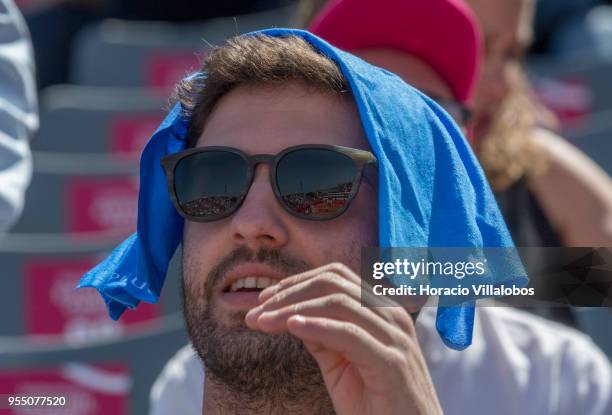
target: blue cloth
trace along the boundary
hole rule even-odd
[[[391,73],[373,66],[350,54],[337,49],[307,31],[288,29],[271,29],[252,33],[279,37],[293,35],[303,38],[319,51],[337,63],[350,86],[371,148],[379,162],[379,243],[381,247],[512,247],[513,243],[482,171],[464,137],[451,119],[438,105]],[[111,318],[117,319],[127,307],[134,308],[140,301],[153,302],[158,300],[170,258],[181,241],[183,222],[171,203],[160,164],[160,157],[184,149],[187,123],[177,104],[154,134],[143,151],[140,166],[141,175],[137,232],[125,241],[104,261],[82,278],[79,287],[95,287],[106,300]],[[436,327],[445,344],[459,350],[471,345],[475,301],[459,305],[439,306]],[[518,276],[519,285],[527,284],[526,276]]]

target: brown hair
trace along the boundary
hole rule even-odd
[[[193,147],[204,129],[206,120],[221,97],[240,85],[255,85],[278,86],[288,81],[296,81],[304,83],[308,87],[320,91],[344,95],[348,92],[348,84],[335,63],[318,52],[303,39],[295,36],[281,37],[273,37],[265,35],[236,36],[208,54],[203,63],[201,71],[206,76],[197,76],[188,78],[179,83],[175,92],[174,98],[182,103],[184,115],[190,118],[187,139],[188,147]]]
[[[536,144],[533,135],[539,127],[550,128],[555,125],[554,117],[537,99],[533,94],[525,75],[522,71],[512,87],[512,91],[504,101],[494,120],[488,134],[484,137],[478,156],[480,162],[494,191],[502,191],[519,180],[542,173],[548,168],[549,162],[548,158]]]

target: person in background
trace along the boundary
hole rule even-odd
[[[605,414],[611,409],[610,392],[611,373],[608,361],[586,336],[565,327],[507,307],[478,309],[476,316],[477,335],[472,346],[461,352],[450,350],[437,337],[432,329],[436,311],[426,306],[416,321],[417,336],[445,414],[476,414],[485,413],[508,414]],[[394,71],[412,85],[446,103],[446,110],[464,107],[471,97],[479,60],[478,28],[473,16],[461,1],[430,0],[425,4],[419,1],[384,0],[373,6],[368,0],[346,0],[335,2],[319,14],[309,29],[336,45],[349,45],[355,53],[375,64]],[[152,388],[150,415],[160,415],[176,411],[186,415],[197,415],[203,396],[202,384],[205,370],[189,344],[183,348],[169,361]],[[302,3],[302,22],[311,20],[318,12],[315,2]],[[465,128],[465,118],[458,110],[453,118]],[[388,31],[397,29],[396,39],[388,39]],[[445,18],[443,26],[433,24],[442,14]],[[577,383],[589,385],[584,391],[576,389]],[[460,51],[459,60],[446,51]]]
[[[0,76],[0,234],[8,229],[18,218],[23,208],[25,193],[30,181],[32,172],[32,163],[29,145],[29,140],[38,127],[37,95],[31,45],[27,27],[13,0],[0,0]]]
[[[306,24],[309,30],[340,48],[360,57],[370,63],[388,70],[399,76],[406,82],[423,92],[445,109],[465,132],[468,127],[469,115],[468,104],[475,82],[475,74],[478,68],[479,44],[476,40],[478,36],[476,25],[467,18],[457,18],[458,8],[466,8],[461,2],[452,1],[443,3],[457,3],[451,7],[441,7],[437,9],[445,14],[438,18],[450,22],[452,29],[447,31],[433,30],[418,26],[420,33],[409,36],[405,26],[418,25],[417,18],[434,18],[428,8],[435,7],[425,2],[410,1],[402,24],[398,24],[383,32],[373,33],[373,29],[365,27],[361,30],[335,25],[338,21],[345,18],[345,8],[359,6],[351,15],[365,22],[368,22],[367,16],[358,14],[372,12],[369,8],[363,7],[362,0],[328,2],[329,6],[313,16],[313,20]],[[385,0],[376,11],[378,20],[391,22],[394,14],[400,6],[397,1]],[[323,6],[321,2],[315,1],[310,9],[304,6],[298,8],[303,20],[315,11],[316,6]],[[437,47],[429,47],[433,43]]]
[[[533,37],[534,0],[491,1],[467,0],[481,22],[485,43],[485,54],[473,105],[473,144],[493,189],[500,207],[517,246],[559,247],[564,246],[610,246],[612,242],[612,184],[608,175],[585,155],[553,132],[558,129],[558,121],[534,96],[522,67],[522,61]],[[531,311],[571,326],[578,326],[572,309],[555,307],[549,308],[540,307]],[[538,268],[542,258],[531,256],[527,259],[531,268]]]
[[[575,147],[551,131],[549,119],[545,111],[533,97],[522,68],[522,57],[532,41],[533,0],[467,0],[482,24],[485,43],[485,54],[473,105],[474,139],[476,151],[494,190],[517,246],[612,246],[612,181],[604,171]]]
[[[469,123],[463,117],[464,126],[469,132],[470,140],[493,189],[516,246],[530,247],[581,246],[612,246],[612,184],[607,174],[580,151],[553,133],[556,123],[553,115],[534,98],[521,66],[521,59],[532,40],[533,0],[469,0],[469,4],[474,8],[483,25],[484,45],[483,60],[474,98],[469,104],[456,90],[453,99],[469,106],[471,110]],[[445,98],[439,103],[452,114],[466,114],[465,110],[453,109],[443,102],[449,102],[449,91],[444,92],[433,78],[422,84],[422,71],[414,67],[413,59],[392,46],[397,37],[368,39],[355,35],[341,40],[339,46],[398,74],[434,99]],[[438,74],[448,75],[439,64],[452,51],[463,52],[462,48],[453,47],[423,48],[419,38],[411,48],[402,50],[420,58],[433,54],[427,61]],[[575,327],[575,317],[569,308],[540,307],[531,311]],[[308,24],[317,33],[316,11],[327,2],[305,0],[300,8],[299,23]],[[530,256],[527,261],[530,268],[537,269],[542,258]],[[453,65],[451,72],[455,78],[462,65]],[[366,46],[374,42],[378,49]],[[320,32],[321,37],[327,38],[327,32]]]
[[[471,110],[469,123],[465,124],[475,151],[495,192],[502,211],[517,246],[612,246],[612,184],[607,174],[580,151],[552,132],[557,125],[553,115],[534,98],[521,66],[521,60],[532,40],[533,0],[469,0],[468,2],[480,19],[485,42],[483,60],[474,98],[468,103],[456,95],[452,98]],[[413,71],[405,54],[379,50],[394,42],[380,37],[368,40],[379,48],[354,47],[355,36],[339,47],[345,48],[377,65],[384,67],[400,75]],[[316,13],[328,2],[320,0],[306,0],[300,3],[297,25],[316,26]],[[419,48],[419,41],[406,53],[423,58],[423,53],[443,55],[453,52],[453,48]],[[436,99],[441,91],[437,86],[421,85],[417,73],[411,73],[411,78],[405,79]],[[439,78],[441,70],[433,60],[424,59],[436,70]]]
[[[472,108],[473,118],[474,147],[496,196],[499,205],[517,246],[565,247],[612,247],[612,182],[606,172],[579,150],[554,132],[556,123],[551,113],[538,102],[531,90],[522,66],[522,59],[533,39],[534,0],[467,0],[482,24],[485,43],[485,54]],[[578,325],[571,307],[538,307],[534,312],[572,326]],[[530,267],[537,267],[541,258],[530,257]]]

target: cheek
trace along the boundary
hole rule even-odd
[[[521,81],[522,69],[521,65],[517,62],[513,61],[509,62],[505,65],[505,77],[509,86],[516,86]]]
[[[211,269],[211,265],[215,263],[215,258],[220,258],[219,244],[217,240],[220,234],[219,230],[212,229],[217,225],[189,222],[185,222],[183,233],[182,250],[183,248],[183,278],[188,282],[197,281],[202,282],[205,277]]]
[[[358,272],[360,268],[361,248],[368,246],[376,246],[378,242],[378,228],[376,194],[373,190],[364,187],[353,201],[347,211],[337,218],[329,221],[315,222],[301,221],[293,234],[297,244],[304,253],[308,253],[308,261],[315,266],[321,266],[333,262],[341,262]]]
[[[354,225],[361,236],[357,237],[363,246],[377,246],[379,242],[378,239],[379,229],[378,218],[378,188],[377,184],[378,178],[376,174],[370,180],[375,184],[362,184],[359,192],[354,202],[354,219],[357,223]]]
[[[352,222],[340,221],[334,224],[318,225],[314,227],[308,226],[304,228],[299,237],[300,241],[296,241],[295,247],[302,258],[316,268],[334,262],[340,262],[346,265],[354,271],[359,272],[361,260],[361,248],[365,246],[371,246],[370,238],[365,237],[366,233],[352,225]]]

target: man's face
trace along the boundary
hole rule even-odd
[[[344,263],[355,271],[359,272],[361,247],[377,245],[377,190],[369,181],[362,180],[358,193],[345,213],[337,218],[326,221],[309,221],[294,217],[283,208],[276,199],[269,179],[269,164],[259,164],[249,191],[240,208],[231,216],[218,221],[205,223],[185,222],[183,238],[183,276],[185,317],[194,346],[211,372],[224,380],[234,380],[235,385],[246,382],[253,388],[266,377],[276,377],[279,383],[289,381],[282,375],[296,376],[317,369],[315,363],[298,341],[288,335],[272,336],[248,330],[244,323],[244,316],[249,309],[257,305],[258,290],[233,293],[226,292],[228,286],[238,278],[261,277],[276,280],[335,261]],[[281,87],[241,86],[224,96],[218,103],[209,118],[196,146],[230,146],[251,154],[275,154],[288,147],[303,144],[331,144],[369,150],[355,105],[351,100],[309,89],[298,83],[289,83]]]

